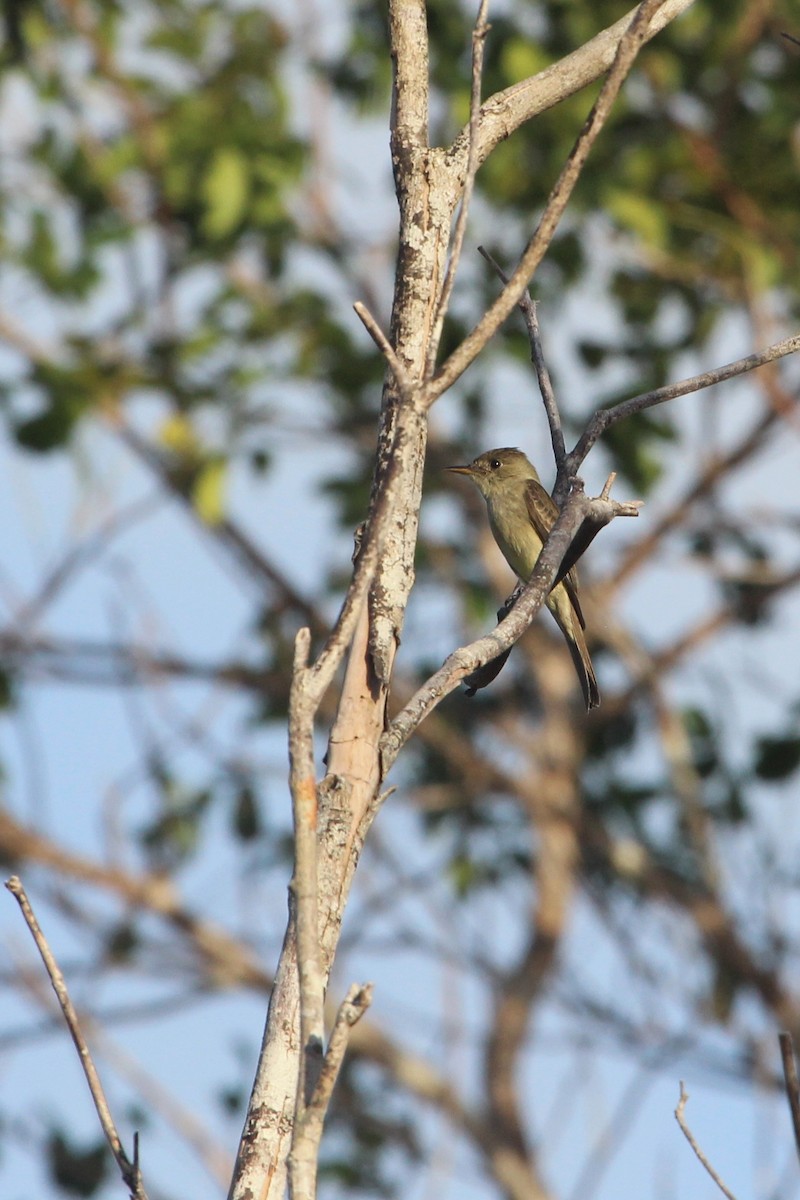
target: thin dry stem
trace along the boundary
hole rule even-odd
[[[575,473],[599,437],[611,426],[619,421],[657,405],[712,386],[748,372],[800,350],[800,335],[794,335],[770,346],[761,351],[676,383],[655,389],[623,401],[607,409],[600,410],[593,415],[575,448],[568,456],[567,465],[569,472]]]
[[[330,1040],[313,1094],[295,1132],[290,1159],[290,1183],[293,1200],[314,1200],[316,1193],[316,1178],[320,1147],[326,1115],[347,1048],[351,1029],[362,1017],[372,1002],[373,984],[353,984],[337,1012]]]
[[[791,1117],[798,1157],[800,1157],[800,1083],[798,1079],[797,1066],[792,1035],[786,1031],[781,1031],[778,1036],[785,1082],[785,1088]]]
[[[536,370],[542,399],[549,425],[556,467],[560,471],[566,457],[566,451],[560,414],[551,378],[546,364],[538,319],[537,306],[526,287],[518,302],[518,306],[523,315],[528,333],[531,350],[531,360]],[[478,246],[479,252],[492,267],[505,285],[509,283],[508,277],[493,257],[483,246]]]
[[[592,148],[608,117],[618,94],[648,33],[650,20],[666,0],[644,0],[635,13],[626,32],[619,43],[612,67],[585,124],[551,193],[540,221],[507,285],[472,330],[443,365],[426,389],[425,404],[427,408],[457,380],[489,342],[518,302],[531,277],[541,262],[550,244]]]
[[[294,869],[291,887],[295,908],[297,939],[297,957],[300,993],[301,1068],[299,1073],[296,1100],[296,1123],[301,1119],[315,1087],[321,1062],[324,1031],[324,982],[319,960],[319,932],[317,878],[317,796],[313,748],[313,723],[314,707],[307,690],[310,635],[308,629],[301,629],[296,636],[294,665],[289,708],[289,739],[290,773],[295,841]]]
[[[404,366],[397,356],[387,337],[374,317],[362,302],[356,301],[353,305],[354,310],[378,348],[384,356],[394,375],[397,386],[403,396],[409,396],[413,388],[412,382]]]
[[[683,1081],[680,1081],[680,1099],[675,1111],[675,1117],[680,1127],[697,1158],[720,1190],[730,1200],[736,1200],[735,1196],[726,1186],[709,1161],[694,1137],[685,1120],[685,1109],[689,1096],[685,1089]]]
[[[80,1060],[103,1131],[124,1182],[134,1200],[147,1200],[138,1163],[138,1145],[132,1162],[126,1155],[99,1076],[81,1028],[77,1013],[69,995],[64,977],[35,915],[20,878],[13,875],[4,885],[16,899],[42,959]]]
[[[481,0],[472,36],[472,61],[470,119],[468,129],[468,148],[466,172],[450,256],[441,292],[438,300],[426,357],[425,380],[429,379],[433,374],[444,322],[448,309],[462,252],[470,205],[479,164],[478,151],[478,141],[485,42],[490,27],[487,23],[488,0]]]

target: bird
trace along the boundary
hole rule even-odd
[[[545,489],[534,466],[522,451],[514,447],[503,447],[484,452],[467,465],[448,467],[450,472],[466,476],[475,484],[486,502],[490,526],[496,542],[508,563],[523,584],[527,582],[535,566],[545,541],[559,514],[557,506]],[[587,711],[600,705],[600,693],[585,638],[585,624],[578,593],[577,571],[573,568],[551,591],[546,602],[566,641],[580,682]]]

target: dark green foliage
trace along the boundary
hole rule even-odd
[[[133,961],[140,946],[140,939],[135,926],[132,922],[124,921],[112,927],[106,937],[106,953],[111,961],[120,965]]]
[[[232,828],[235,835],[238,839],[244,842],[257,838],[262,831],[262,826],[258,796],[255,790],[250,782],[244,781],[237,787],[233,797]]]
[[[667,417],[655,416],[649,411],[636,414],[624,422],[620,422],[612,426],[603,437],[602,443],[610,454],[613,466],[629,483],[635,493],[645,495],[655,486],[661,476],[663,468],[663,457],[661,452],[665,445],[675,441],[676,434],[672,423]]]
[[[150,776],[159,800],[159,810],[155,816],[139,833],[139,840],[149,857],[152,870],[173,870],[196,854],[199,847],[203,819],[208,811],[213,795],[211,788],[196,788],[183,784],[173,773],[170,766],[158,755],[152,757],[149,767]]]
[[[756,752],[753,769],[758,778],[768,783],[782,783],[794,774],[800,766],[800,736],[787,734],[783,736],[766,736],[759,739],[756,745]]]
[[[683,717],[692,747],[694,766],[701,778],[707,778],[719,767],[718,732],[711,723],[707,713],[695,708],[685,710]]]
[[[46,1149],[48,1166],[51,1178],[56,1185],[69,1195],[87,1197],[95,1195],[107,1177],[111,1163],[110,1150],[102,1138],[89,1148],[80,1148],[59,1129],[50,1134]]]
[[[16,701],[14,676],[9,670],[0,668],[0,711],[4,710],[8,710],[14,707]]]

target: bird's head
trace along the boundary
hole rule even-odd
[[[535,468],[522,451],[512,447],[504,447],[487,451],[477,457],[469,465],[446,468],[451,472],[468,476],[476,485],[484,497],[489,497],[502,489],[512,482],[524,482],[532,479],[538,481],[538,475]]]

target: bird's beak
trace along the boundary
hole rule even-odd
[[[471,477],[474,473],[472,466],[451,466],[446,468],[445,469],[449,472],[465,475]]]

